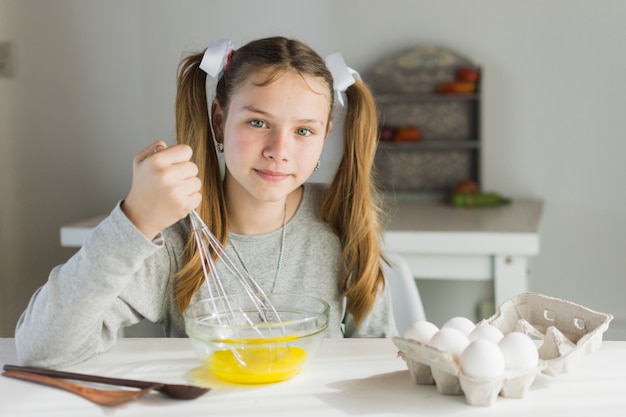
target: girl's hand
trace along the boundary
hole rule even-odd
[[[130,192],[122,205],[122,210],[133,224],[150,240],[154,239],[162,230],[188,215],[190,211],[198,206],[201,200],[201,180],[197,177],[198,169],[195,163],[191,162],[192,150],[189,146],[180,144],[169,147],[162,141],[157,141],[137,154],[133,161],[133,178]]]

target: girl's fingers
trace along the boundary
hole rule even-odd
[[[184,196],[191,197],[195,195],[201,195],[201,182],[199,178],[195,177],[190,177],[183,182],[180,186],[181,191]]]
[[[167,144],[164,141],[160,140],[153,143],[139,152],[136,156],[136,161],[141,162],[151,155],[163,149],[167,148]]]
[[[168,166],[189,162],[193,153],[190,146],[183,144],[178,144],[167,147],[156,144],[151,155],[150,153],[144,158],[150,158],[155,160],[156,165],[161,167]]]
[[[196,164],[192,162],[188,161],[183,161],[170,166],[169,171],[169,179],[176,181],[182,181],[186,180],[190,178],[197,177],[198,172],[198,168]]]

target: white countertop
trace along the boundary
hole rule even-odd
[[[507,205],[484,208],[458,208],[441,202],[415,201],[401,201],[389,207],[391,219],[385,228],[385,240],[387,249],[398,252],[413,252],[425,254],[448,254],[452,253],[469,254],[506,254],[535,255],[539,253],[539,229],[543,205],[541,201],[530,199],[518,199]]]
[[[390,339],[327,339],[308,368],[291,380],[276,384],[253,386],[231,385],[207,378],[213,390],[194,401],[174,400],[153,392],[134,402],[114,408],[103,408],[65,391],[0,376],[0,415],[5,416],[79,416],[83,417],[108,415],[123,416],[277,416],[423,416],[445,415],[468,416],[551,416],[586,417],[599,415],[624,417],[626,407],[626,342],[603,342],[600,350],[583,357],[579,367],[567,374],[554,377],[539,375],[525,397],[521,399],[499,397],[493,405],[486,407],[468,405],[463,396],[446,396],[439,394],[434,386],[415,385],[411,380],[404,361],[397,356],[397,349]],[[68,370],[111,376],[166,382],[189,383],[192,375],[197,375],[199,364],[193,353],[188,339],[120,339],[110,351]],[[14,339],[0,339],[0,363],[16,363]]]

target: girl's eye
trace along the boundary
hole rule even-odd
[[[252,120],[249,122],[251,126],[261,128],[266,126],[265,122],[264,122],[260,120]]]
[[[309,136],[313,133],[312,132],[310,129],[306,128],[298,128],[296,131],[297,134],[301,136]]]

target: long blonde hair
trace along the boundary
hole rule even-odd
[[[354,316],[357,326],[372,309],[379,288],[384,288],[384,278],[381,263],[382,255],[380,246],[382,231],[379,219],[380,211],[373,180],[372,170],[377,141],[377,116],[375,102],[369,89],[363,82],[358,81],[346,90],[347,106],[344,133],[344,153],[337,172],[322,203],[321,216],[340,237],[343,247],[342,293],[347,299],[347,310]],[[228,236],[228,215],[225,203],[225,194],[209,120],[206,89],[206,74],[199,67],[204,53],[195,53],[181,60],[177,73],[176,128],[178,142],[188,144],[194,150],[193,161],[197,164],[203,185],[203,199],[197,211],[220,242],[226,247]],[[215,99],[226,113],[232,95],[239,85],[254,72],[271,68],[273,76],[284,71],[293,71],[322,79],[329,88],[329,97],[334,97],[332,76],[320,56],[303,43],[281,37],[272,37],[251,42],[237,50],[233,55],[217,85]],[[202,267],[194,237],[191,232],[187,239],[184,266],[178,273],[175,288],[175,298],[180,312],[188,306],[193,295],[203,283]],[[329,121],[333,110],[332,103],[329,110]]]

